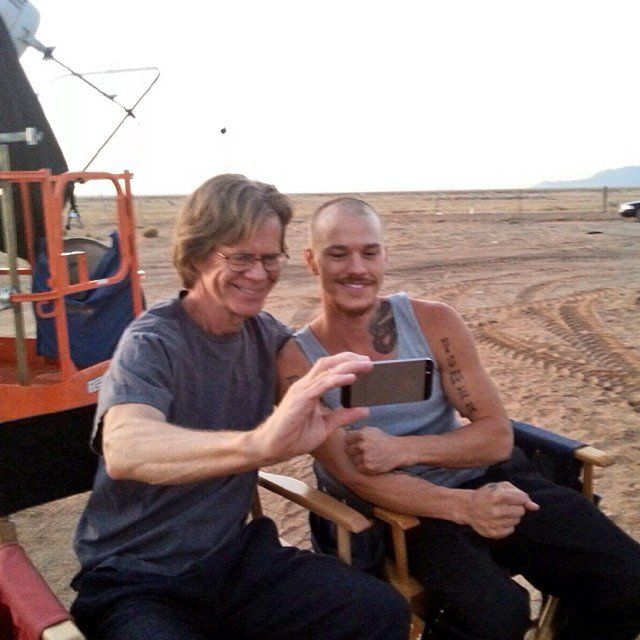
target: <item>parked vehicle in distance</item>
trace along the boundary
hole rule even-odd
[[[634,201],[620,204],[619,208],[619,212],[622,217],[631,218],[635,217],[640,222],[640,201]]]

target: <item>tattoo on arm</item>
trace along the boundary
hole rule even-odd
[[[470,394],[464,386],[460,385],[457,389],[461,398],[463,399],[471,397],[470,396]]]
[[[470,399],[471,395],[465,386],[463,373],[458,366],[456,357],[453,351],[453,347],[449,338],[445,337],[440,340],[447,355],[446,362],[448,369],[446,373],[450,382],[456,390],[459,399],[464,406],[465,414],[469,419],[473,420],[478,410]]]
[[[469,402],[470,403],[465,404],[465,410],[468,417],[472,420],[474,419],[476,412],[477,414],[477,409],[473,403]]]
[[[376,311],[370,323],[368,328],[373,340],[373,345],[377,352],[383,354],[391,353],[395,349],[397,342],[397,329],[390,302],[387,300],[383,300]]]

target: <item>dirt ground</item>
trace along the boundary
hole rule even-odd
[[[481,207],[466,201],[454,212],[421,193],[364,195],[384,217],[391,262],[383,292],[406,291],[412,297],[435,299],[449,303],[461,312],[475,336],[484,362],[502,394],[511,416],[588,442],[615,455],[617,464],[596,476],[603,510],[638,540],[640,536],[640,433],[640,224],[609,213],[582,210],[571,193],[546,211],[531,211],[521,204],[509,208],[483,197]],[[73,595],[67,584],[76,569],[71,549],[72,531],[86,497],[79,496],[15,515],[19,537],[60,598],[69,603]],[[170,263],[171,225],[183,198],[140,198],[136,202],[141,267],[146,271],[145,290],[149,303],[177,292],[178,285]],[[319,303],[316,281],[305,270],[300,257],[306,239],[306,219],[310,211],[328,195],[294,196],[297,212],[287,238],[292,259],[266,308],[296,328],[313,318]],[[283,536],[293,543],[309,544],[305,515],[296,507],[268,498],[266,510],[278,520]],[[81,212],[87,228],[72,232],[106,239],[110,226],[106,220],[112,205],[108,200],[87,201]],[[274,470],[311,481],[308,458],[298,458]],[[151,226],[157,229],[158,237],[142,237]]]

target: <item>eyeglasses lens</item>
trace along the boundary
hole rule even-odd
[[[279,271],[284,265],[288,256],[283,253],[279,254],[267,255],[261,257],[250,254],[235,254],[228,257],[229,265],[232,270],[237,272],[241,272],[249,270],[254,266],[256,260],[261,261],[265,270],[269,272]]]

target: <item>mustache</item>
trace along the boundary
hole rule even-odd
[[[376,284],[378,280],[370,278],[344,278],[336,280],[340,284],[350,284],[369,285]]]

